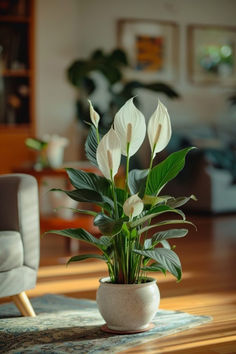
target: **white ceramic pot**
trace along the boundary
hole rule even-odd
[[[114,331],[127,332],[134,332],[142,331],[149,327],[151,321],[155,315],[158,309],[160,300],[160,294],[155,279],[151,278],[148,278],[149,281],[141,284],[114,284],[110,282],[110,278],[102,278],[100,281],[100,285],[97,291],[97,304],[100,312],[106,323],[108,328]]]

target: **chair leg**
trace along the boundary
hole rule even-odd
[[[35,317],[36,315],[32,306],[26,293],[24,292],[20,292],[22,293],[12,296],[12,297],[15,304],[23,316],[26,316]]]

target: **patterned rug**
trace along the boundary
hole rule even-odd
[[[53,353],[57,354],[68,353],[116,353],[136,345],[194,327],[204,323],[208,322],[212,319],[207,316],[194,316],[184,312],[174,311],[159,310],[152,322],[156,325],[154,328],[147,332],[129,335],[120,335],[104,333],[99,329],[104,322],[97,309],[96,301],[76,299],[63,296],[51,295],[44,296],[32,299],[32,303],[37,316],[36,318],[21,317],[14,304],[4,304],[0,306],[0,353]]]

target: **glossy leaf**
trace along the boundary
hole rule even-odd
[[[89,189],[95,191],[108,196],[110,195],[110,184],[108,180],[106,178],[102,177],[90,172],[86,172],[81,170],[77,170],[72,168],[66,168],[66,171],[69,177],[71,184],[77,189]]]
[[[98,227],[102,234],[103,234],[106,236],[113,236],[117,234],[121,231],[124,221],[128,219],[124,218],[123,218],[116,220],[115,220],[106,215],[102,213],[99,213],[94,219],[94,225]]]
[[[134,169],[129,172],[128,181],[128,186],[130,190],[131,194],[138,194],[142,198],[144,194],[145,188],[146,179],[148,174],[148,170],[147,169],[143,170]]]
[[[146,226],[139,230],[138,233],[141,234],[144,232],[148,231],[150,229],[165,225],[178,224],[187,224],[191,225],[196,229],[197,229],[195,225],[191,222],[184,220],[166,220],[155,224],[149,225],[151,226]]]
[[[99,259],[104,261],[107,259],[103,256],[98,254],[83,254],[85,255],[80,255],[74,256],[69,259],[67,263],[67,265],[72,262],[82,261],[88,259]]]
[[[51,230],[46,233],[49,234],[56,234],[67,237],[83,241],[87,243],[91,244],[100,249],[104,249],[107,247],[105,242],[102,241],[102,240],[95,237],[87,231],[81,228],[69,228],[71,229],[55,230]]]
[[[191,199],[195,201],[197,200],[195,196],[194,195],[190,195],[192,196],[186,197],[171,198],[167,201],[167,205],[171,206],[169,207],[177,208],[184,205],[185,204]]]
[[[169,230],[162,231],[155,233],[152,237],[152,241],[155,242],[159,242],[163,240],[175,238],[180,238],[186,236],[188,232],[188,229],[171,229]]]
[[[150,265],[145,266],[140,269],[146,272],[156,272],[160,271],[161,272],[165,275],[166,275],[166,268],[159,264],[155,262]]]
[[[66,194],[72,199],[79,202],[88,202],[101,203],[103,202],[103,198],[101,194],[95,191],[88,189],[78,189],[70,191],[58,189],[53,189],[50,191],[57,191],[62,192]]]
[[[96,128],[93,126],[91,126],[90,130],[85,143],[85,148],[86,156],[91,163],[95,166],[98,167],[96,156],[97,146],[98,146]]]
[[[136,253],[154,260],[172,274],[179,280],[181,279],[182,273],[181,264],[179,258],[175,252],[171,250],[163,248],[157,248],[153,250],[134,250],[135,254]]]
[[[148,213],[144,216],[134,221],[129,223],[129,226],[132,228],[136,227],[153,218],[164,213],[171,212],[172,212],[176,213],[180,215],[184,218],[184,215],[182,211],[177,209],[170,208],[169,206],[163,205],[159,205],[148,211]]]
[[[147,186],[146,193],[150,195],[158,195],[162,188],[170,181],[177,176],[180,171],[184,168],[185,163],[185,159],[188,152],[194,148],[192,147],[186,148],[179,151],[175,152],[170,155],[163,161],[154,167],[151,171],[149,177],[149,181]]]

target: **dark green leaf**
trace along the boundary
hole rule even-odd
[[[59,189],[51,189],[51,191],[57,191],[62,192],[66,194],[72,199],[79,202],[83,202],[94,203],[109,211],[114,207],[114,202],[109,198],[105,196],[103,196],[99,193],[95,191],[87,189],[80,190],[78,189],[70,191],[63,190]]]
[[[157,262],[168,271],[172,274],[179,280],[181,279],[182,272],[181,268],[181,264],[179,258],[175,252],[171,250],[164,248],[157,248],[153,250],[134,250],[135,253],[139,254],[154,260]]]
[[[181,210],[170,208],[169,206],[163,205],[158,205],[149,210],[146,215],[134,221],[129,223],[129,226],[132,228],[136,227],[153,218],[164,213],[171,212],[177,213],[178,214],[185,218],[184,214]]]
[[[150,225],[151,226],[146,226],[139,230],[138,233],[141,234],[144,232],[148,231],[149,229],[154,228],[165,225],[176,224],[187,224],[191,225],[197,229],[195,225],[192,222],[184,220],[165,220],[163,221],[162,221],[158,223]]]
[[[143,197],[145,190],[145,185],[148,172],[148,170],[147,169],[143,170],[134,169],[129,172],[128,183],[128,184],[131,194],[136,194],[138,193],[141,199]]]
[[[51,230],[47,232],[47,234],[51,234],[51,233],[60,235],[71,238],[75,239],[80,240],[93,245],[99,248],[100,249],[104,249],[104,242],[99,239],[95,237],[91,234],[85,230],[81,228],[70,228],[72,229],[55,230]]]
[[[171,230],[162,231],[155,233],[152,237],[152,241],[155,242],[159,242],[163,240],[175,238],[179,238],[183,237],[187,235],[188,231],[187,229],[169,229]]]
[[[94,221],[94,225],[98,227],[101,232],[102,233],[107,236],[113,236],[117,234],[121,231],[122,226],[125,220],[128,220],[128,218],[123,218],[116,220],[113,219],[106,215],[102,213],[100,213],[95,217]]]
[[[71,210],[74,213],[78,213],[87,215],[96,216],[97,214],[97,212],[92,211],[85,209],[79,209],[75,208],[63,207],[64,206],[55,208],[55,211],[57,211],[61,209]]]
[[[123,205],[126,199],[126,194],[125,190],[119,188],[115,188],[115,190],[117,198],[117,202],[123,207]]]
[[[96,157],[96,153],[98,144],[97,139],[96,132],[96,128],[93,126],[92,126],[87,137],[85,145],[85,149],[86,155],[88,159],[91,163],[97,167],[98,167]]]
[[[186,148],[179,151],[175,152],[170,155],[163,161],[157,165],[152,169],[150,173],[149,180],[147,188],[146,193],[150,195],[158,195],[162,188],[171,180],[176,177],[183,168],[185,164],[185,158],[188,152],[195,148],[191,147],[190,148]]]
[[[67,265],[72,262],[82,261],[84,260],[93,258],[103,260],[105,261],[106,260],[104,256],[97,254],[85,254],[83,255],[79,255],[71,257],[67,263]]]
[[[70,191],[63,190],[59,189],[53,189],[50,191],[57,191],[62,192],[66,194],[72,199],[76,201],[81,202],[101,203],[103,202],[103,198],[101,194],[95,191],[88,189],[78,189]]]
[[[140,269],[146,272],[154,272],[161,271],[165,276],[166,274],[166,268],[165,268],[161,265],[155,262],[156,263],[152,263],[151,265],[143,267]]]
[[[66,168],[66,171],[69,177],[71,184],[77,189],[87,189],[95,191],[105,195],[110,195],[110,184],[108,180],[105,177],[99,176],[93,173],[74,169],[72,168]]]
[[[166,204],[171,207],[176,208],[177,208],[184,205],[185,204],[191,199],[196,201],[197,200],[195,196],[194,195],[190,195],[192,196],[186,197],[170,198],[171,199],[167,200],[167,203]]]

